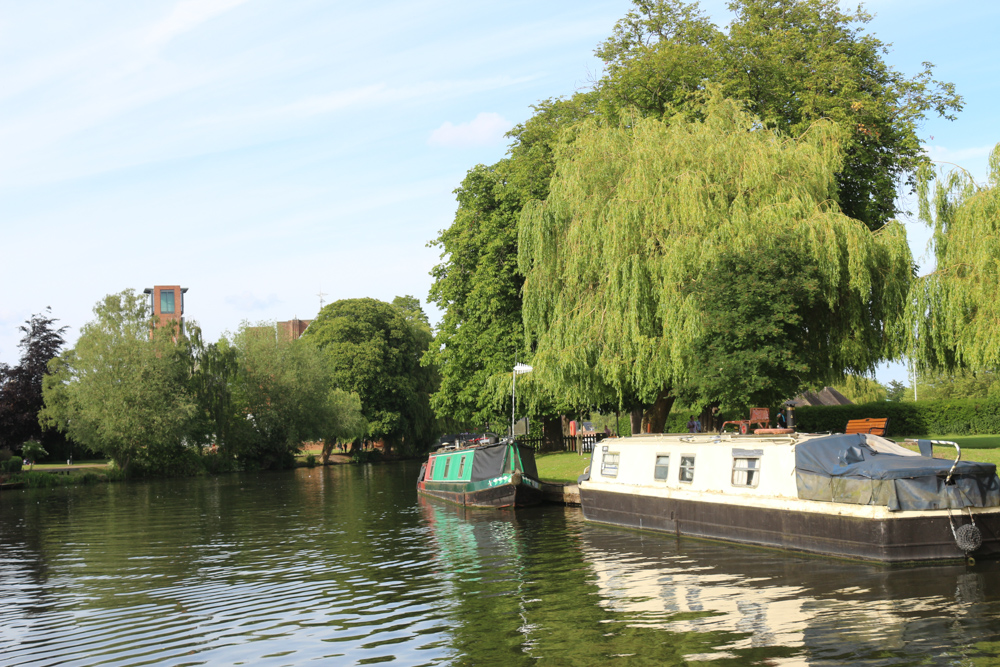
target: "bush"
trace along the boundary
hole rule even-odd
[[[68,485],[76,482],[70,475],[59,475],[37,471],[28,471],[21,474],[19,479],[24,482],[27,488],[48,488]]]
[[[1000,433],[1000,399],[977,399],[934,400],[915,402],[883,402],[836,406],[812,406],[797,408],[795,412],[796,427],[799,431],[812,432],[843,432],[848,420],[870,418],[889,418],[888,435],[971,435]]]
[[[373,449],[371,450],[354,450],[351,454],[351,463],[356,464],[366,463],[381,462],[383,458],[382,450]]]
[[[4,472],[16,473],[22,471],[23,459],[19,456],[13,455],[7,460],[0,463],[0,469]]]
[[[311,468],[316,466],[317,462],[316,456],[310,452],[305,458],[305,465]]]
[[[202,455],[202,461],[204,468],[207,473],[212,475],[224,473],[233,472],[238,469],[238,463],[235,457],[217,451],[211,452],[211,451]]]

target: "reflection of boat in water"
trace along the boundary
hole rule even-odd
[[[771,551],[753,551],[739,546],[662,537],[590,526],[581,530],[580,547],[601,596],[600,606],[637,628],[652,628],[672,633],[713,633],[712,652],[702,653],[707,647],[693,647],[686,661],[750,658],[762,647],[784,647],[786,656],[767,659],[766,664],[939,664],[935,657],[956,661],[954,626],[966,618],[973,623],[985,598],[986,575],[962,566],[887,568],[875,564],[853,563]],[[978,569],[997,571],[992,563]]]
[[[691,536],[855,558],[895,562],[962,558],[966,554],[991,557],[1000,553],[1000,485],[994,465],[929,458],[873,434],[826,435],[792,434],[755,436],[707,435],[664,435],[627,438],[594,449],[589,476],[579,484],[584,516],[591,521]]]
[[[464,505],[479,507],[518,507],[538,504],[542,499],[541,483],[538,478],[533,449],[505,439],[497,443],[447,446],[430,454],[426,463],[422,465],[417,484],[418,492]]]

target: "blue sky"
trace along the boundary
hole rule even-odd
[[[187,286],[186,317],[197,320],[210,340],[243,321],[314,317],[322,290],[325,301],[365,296],[388,300],[403,293],[425,300],[439,252],[425,244],[450,224],[455,208],[453,192],[469,168],[504,156],[506,130],[530,116],[533,102],[586,88],[601,72],[593,50],[631,6],[626,0],[474,3],[445,0],[357,3],[304,0],[0,1],[0,246],[4,250],[0,264],[0,362],[17,362],[18,324],[49,305],[74,340],[95,302],[108,293],[166,283]],[[921,132],[931,157],[961,164],[985,181],[988,151],[1000,140],[1000,50],[992,28],[1000,24],[1000,3],[881,0],[865,5],[877,15],[869,30],[893,45],[887,61],[905,74],[915,74],[924,60],[934,61],[938,78],[955,82],[967,105],[955,123],[930,119]],[[701,4],[721,26],[729,21],[724,1]],[[916,255],[922,255],[927,236],[918,224],[908,224]],[[906,379],[900,366],[879,373],[880,379]]]

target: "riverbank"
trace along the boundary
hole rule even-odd
[[[124,480],[119,472],[111,468],[108,461],[89,460],[70,464],[50,463],[36,464],[33,469],[7,475],[4,488],[43,488],[82,484],[96,484]],[[536,461],[539,477],[549,488],[548,494],[552,501],[567,504],[577,504],[575,487],[577,480],[590,463],[590,455],[579,455],[573,452],[536,453]],[[992,463],[1000,467],[1000,436],[961,436],[937,435],[933,436],[907,436],[957,442],[962,449],[962,460]],[[296,467],[322,467],[320,447],[306,447],[295,457]],[[346,465],[355,461],[349,453],[337,452],[330,455],[328,465]],[[954,458],[954,450],[944,446],[935,446],[935,457],[945,459]],[[905,437],[897,436],[892,439],[902,443]],[[364,452],[365,456],[374,455],[374,452]],[[213,475],[218,473],[206,472],[201,474]],[[179,478],[184,475],[165,475]]]

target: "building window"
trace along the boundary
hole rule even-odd
[[[452,457],[449,457],[445,459],[445,467],[443,472],[442,479],[447,479],[450,466],[451,458]]]
[[[670,455],[656,455],[656,459],[654,471],[654,479],[658,481],[665,481],[668,479]]]
[[[619,453],[603,452],[601,471],[602,476],[616,477],[618,472],[619,460]]]
[[[760,459],[757,457],[733,457],[732,485],[742,487],[756,487],[759,481]]]
[[[695,455],[682,455],[680,460],[679,473],[679,482],[689,483],[693,482],[695,467]]]
[[[160,292],[160,314],[173,314],[175,311],[175,294],[173,290],[165,290]]]

